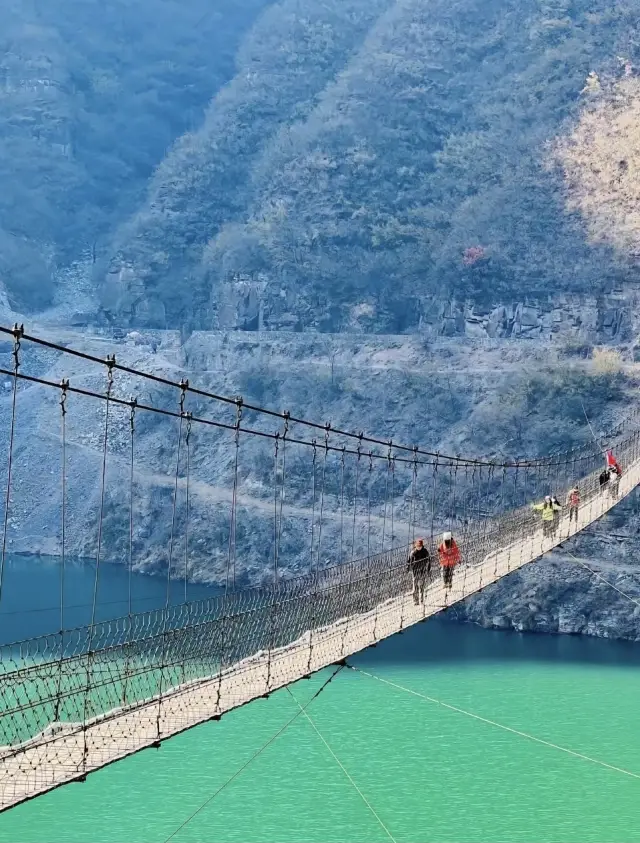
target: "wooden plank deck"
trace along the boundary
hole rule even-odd
[[[435,614],[540,557],[568,538],[597,520],[640,483],[640,459],[627,465],[615,499],[608,491],[598,493],[581,507],[577,522],[569,523],[568,513],[563,515],[555,535],[545,537],[541,529],[487,554],[478,565],[460,565],[455,572],[452,588],[447,593],[439,579],[427,587],[424,604],[416,606],[410,594],[388,600],[370,611],[344,618],[326,627],[309,631],[285,646],[270,652],[260,651],[218,674],[166,690],[161,699],[155,698],[129,709],[114,709],[83,724],[65,723],[53,724],[44,732],[19,746],[0,748],[0,811],[65,783],[82,778],[91,772],[285,686],[334,663]]]

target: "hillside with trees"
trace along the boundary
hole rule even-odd
[[[612,6],[601,0],[433,0],[250,0],[241,4],[145,0],[136,5],[75,0],[21,4],[13,0],[0,11],[4,58],[0,67],[0,276],[15,305],[42,308],[53,298],[52,268],[92,248],[96,289],[108,314],[122,322],[159,327],[215,327],[228,284],[244,278],[256,282],[269,309],[294,314],[298,328],[405,332],[417,328],[421,302],[432,297],[474,300],[488,305],[567,292],[599,294],[635,277],[635,263],[627,259],[635,228],[620,237],[594,235],[594,217],[576,197],[584,184],[574,169],[592,153],[565,154],[567,148],[586,147],[591,126],[608,122],[607,104],[621,84],[633,85],[640,62],[633,2],[625,0]],[[624,134],[633,119],[620,119],[616,132]]]
[[[267,94],[238,135],[238,125],[252,103],[245,68],[211,106],[211,120],[224,130],[224,144],[210,129],[178,145],[158,170],[147,206],[137,215],[152,221],[149,234],[134,226],[132,238],[118,242],[138,281],[137,295],[162,301],[155,315],[169,323],[183,320],[190,309],[212,324],[222,281],[230,277],[262,274],[272,298],[298,313],[303,324],[336,331],[351,323],[354,310],[368,313],[373,330],[402,331],[417,326],[415,300],[432,294],[501,302],[526,291],[528,295],[605,290],[629,273],[608,241],[592,241],[582,215],[567,207],[564,171],[549,149],[559,135],[566,134],[593,97],[585,82],[591,72],[614,82],[636,58],[632,5],[559,0],[544,3],[465,0],[452,9],[449,2],[410,0],[380,8],[354,1],[339,8],[346,17],[350,6],[376,14],[373,22],[360,18],[350,45],[289,38],[283,4],[270,8],[269,17],[280,24],[280,59],[296,68],[303,62],[305,73],[286,73],[286,92],[277,86],[270,31],[253,30],[251,57],[261,65],[260,83],[282,103],[275,111]],[[204,174],[198,170],[204,159],[193,160],[195,143],[208,144]],[[129,310],[125,312],[144,323],[144,311]],[[173,188],[156,199],[172,180]]]
[[[5,0],[0,6],[0,277],[15,307],[40,309],[50,302],[53,291],[52,272],[83,250],[104,248],[119,223],[143,200],[146,183],[177,137],[200,124],[207,102],[235,73],[236,50],[257,14],[268,5],[268,0],[216,0],[214,7],[206,0],[143,0],[139,2],[84,0]]]

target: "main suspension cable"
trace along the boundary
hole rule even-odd
[[[418,448],[417,454],[426,455],[430,459],[420,461],[419,465],[449,464],[485,466],[494,468],[535,467],[565,466],[576,450],[568,451],[566,456],[555,454],[551,458],[503,463],[483,461],[428,452]],[[61,384],[35,376],[0,368],[0,375],[59,390]],[[235,431],[235,425],[208,418],[192,416],[193,423],[207,426],[222,430]],[[180,419],[179,413],[139,402],[137,409],[168,417]],[[69,393],[102,400],[107,400],[104,394],[78,387],[68,386]],[[265,439],[274,439],[277,434],[253,428],[242,427],[241,432]],[[290,444],[312,447],[313,441],[289,436],[288,440]],[[359,439],[361,434],[356,435],[333,428],[330,424],[332,434]],[[389,441],[377,440],[363,436],[363,441],[387,448]],[[371,459],[388,462],[388,455],[370,450]],[[129,401],[112,395],[110,400],[113,405],[129,406]],[[394,462],[413,465],[414,459],[394,456]],[[326,450],[336,453],[342,453],[344,445],[329,445]],[[393,448],[414,453],[416,449],[394,443]],[[318,425],[305,422],[300,422],[291,416],[288,422],[305,424],[309,426],[318,427]],[[357,449],[344,448],[344,453],[357,456]],[[593,454],[575,459],[584,461],[593,459]],[[284,414],[274,412],[270,414],[282,419]],[[98,360],[104,365],[106,361]],[[189,391],[195,391],[190,386]],[[322,429],[327,429],[325,424]]]
[[[87,361],[105,366],[105,360],[95,355],[80,351],[25,333],[22,327],[22,339],[49,349]],[[438,458],[456,463],[463,463],[512,467],[516,465],[539,465],[548,463],[548,457],[536,460],[495,462],[474,458],[463,458],[440,453]],[[117,363],[116,368],[121,372],[176,389],[181,389],[181,383],[167,378]],[[364,441],[370,444],[384,447],[389,443],[382,439],[333,427],[333,433],[338,436]],[[194,395],[223,404],[232,405],[236,402],[235,398],[190,386],[189,391]],[[245,404],[246,410],[265,416],[283,418],[283,413],[256,405]],[[299,417],[289,416],[290,422],[318,430],[324,429],[324,425]],[[394,449],[410,454],[414,453],[414,446],[394,443]],[[439,454],[425,449],[417,449],[420,455],[434,459]],[[15,335],[15,330],[0,326],[0,333]]]

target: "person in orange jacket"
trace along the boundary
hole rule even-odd
[[[445,588],[450,588],[452,584],[454,567],[461,561],[460,551],[455,541],[452,536],[452,533],[447,531],[443,535],[442,543],[438,547],[438,552]]]

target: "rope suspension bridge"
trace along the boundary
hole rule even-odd
[[[0,329],[12,345],[0,373],[6,380],[0,426],[6,447],[0,567],[0,610],[12,597],[6,583],[20,491],[20,461],[42,435],[59,474],[59,496],[43,486],[40,495],[55,500],[56,526],[51,537],[60,560],[59,623],[55,632],[0,644],[0,811],[93,771],[306,677],[441,611],[544,555],[604,515],[640,483],[640,434],[631,419],[609,432],[606,441],[622,468],[621,476],[602,486],[603,450],[599,441],[539,459],[501,462],[442,454],[270,410],[157,374],[153,374],[34,336],[17,327]],[[65,573],[76,531],[87,529],[70,502],[86,497],[95,535],[86,545],[96,554],[89,621],[77,627],[66,623]],[[141,613],[133,603],[131,581],[155,534],[154,558],[166,581],[164,607]],[[101,618],[99,590],[105,563],[118,562],[128,570],[127,613],[107,620]],[[414,600],[408,554],[419,536],[431,555],[423,599]],[[577,512],[562,508],[549,528],[530,504],[552,493],[562,498],[575,486],[580,491]],[[188,584],[202,559],[219,575],[219,595],[189,601]],[[218,529],[216,547],[195,543],[198,496],[208,495]],[[461,554],[450,584],[441,577],[437,549],[443,531],[452,532]],[[146,506],[145,478],[151,476],[171,500],[163,518]],[[94,427],[93,463],[83,451],[80,422]],[[162,475],[150,471],[150,441],[163,465]],[[217,467],[214,484],[202,480],[212,455]],[[50,374],[76,366],[75,380]],[[0,641],[6,642],[6,615],[0,614]],[[36,411],[41,423],[37,431],[28,422]]]

